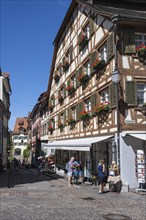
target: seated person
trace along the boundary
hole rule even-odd
[[[112,161],[111,165],[109,167],[109,176],[117,176],[118,174],[118,168],[115,161]]]

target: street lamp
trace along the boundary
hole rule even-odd
[[[114,84],[115,84],[116,88],[116,110],[117,116],[116,114],[117,118],[117,136],[116,147],[117,159],[117,163],[119,170],[120,173],[120,122],[119,105],[119,90],[120,74],[118,68],[118,62],[117,45],[117,36],[116,38],[117,25],[119,20],[119,16],[120,15],[116,14],[114,15],[113,15],[111,19],[112,19],[112,23],[114,24],[114,28],[113,32],[114,38],[114,50],[115,60],[115,64],[114,69],[111,75],[111,79]]]
[[[114,69],[111,75],[111,79],[114,84],[115,84],[116,88],[116,105],[117,121],[117,140],[116,144],[117,160],[117,164],[119,168],[119,172],[120,170],[120,141],[119,137],[120,133],[120,122],[119,107],[119,87],[120,75],[118,70],[116,69]]]

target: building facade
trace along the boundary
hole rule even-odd
[[[142,169],[139,175],[137,171],[138,168],[135,159],[137,155],[137,151],[142,150],[144,156],[146,152],[146,132],[145,106],[146,100],[146,72],[145,65],[146,61],[145,54],[141,55],[139,51],[146,45],[146,34],[145,30],[146,24],[146,12],[144,11],[145,1],[136,1],[131,5],[130,1],[121,1],[117,4],[114,0],[109,3],[106,1],[82,1],[78,0],[72,2],[67,12],[60,28],[54,41],[54,52],[48,88],[49,96],[49,137],[48,148],[53,148],[57,152],[56,159],[56,163],[58,167],[63,169],[63,167],[70,156],[78,154],[84,165],[85,175],[90,178],[91,172],[96,171],[96,166],[99,159],[104,158],[108,167],[112,160],[116,159],[123,184],[128,185],[129,188],[138,187],[140,182],[145,182],[145,163],[141,164]],[[120,80],[113,84],[112,77],[117,72],[120,76]]]
[[[9,146],[8,146],[10,142],[9,139],[9,129],[8,124],[10,117],[10,99],[11,89],[9,75],[8,73],[3,73],[0,68],[0,170],[1,172],[3,168],[7,169],[7,162],[8,152]]]

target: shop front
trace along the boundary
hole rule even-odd
[[[109,151],[108,147],[108,143],[110,144],[112,140],[112,136],[111,135],[109,136],[104,136],[92,137],[76,139],[73,139],[48,142],[48,143],[42,146],[42,150],[45,150],[45,152],[48,156],[52,151],[55,155],[55,159],[56,167],[59,170],[65,170],[65,165],[70,159],[73,155],[75,158],[77,155],[82,164],[82,168],[84,173],[84,178],[85,176],[88,180],[89,179],[91,178],[91,174],[96,170],[97,164],[100,159],[105,159],[106,163],[108,160],[109,156],[107,155]]]

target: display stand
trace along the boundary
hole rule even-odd
[[[136,173],[137,179],[140,185],[140,188],[135,190],[138,191],[146,191],[146,189],[143,189],[143,184],[145,184],[146,180],[146,171],[145,162],[145,158],[144,151],[142,150],[137,150],[135,163]]]

